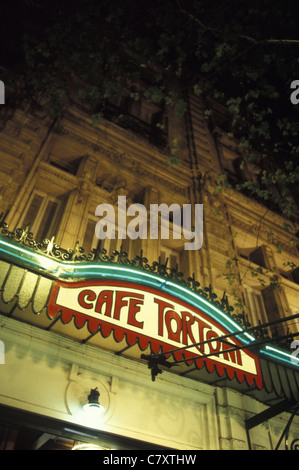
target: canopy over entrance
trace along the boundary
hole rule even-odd
[[[5,237],[0,237],[0,286],[1,290],[0,307],[2,314],[45,330],[60,333],[81,342],[104,348],[115,354],[146,363],[151,370],[153,381],[164,369],[212,385],[229,387],[251,396],[270,406],[281,404],[283,399],[287,405],[299,401],[299,361],[292,352],[280,348],[271,342],[259,339],[257,334],[260,327],[243,328],[213,297],[193,290],[188,286],[138,267],[108,262],[65,261],[20,244]]]

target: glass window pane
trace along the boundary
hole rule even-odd
[[[95,221],[91,220],[88,220],[84,236],[83,245],[84,250],[87,252],[88,252],[93,248],[95,236],[95,225],[96,225]]]
[[[58,204],[57,203],[53,201],[49,201],[47,205],[41,221],[36,236],[36,240],[41,241],[45,239],[46,238],[51,237],[56,234],[55,233],[56,227],[57,229],[56,217],[55,217],[58,206]]]
[[[32,200],[27,211],[22,223],[23,228],[24,228],[28,225],[30,225],[30,227],[33,227],[33,225],[36,219],[42,203],[43,199],[43,197],[39,195],[35,195],[32,199]]]

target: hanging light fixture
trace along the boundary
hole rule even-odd
[[[97,387],[95,389],[91,389],[90,392],[90,394],[88,396],[88,403],[83,406],[83,409],[88,412],[92,411],[101,412],[102,412],[106,409],[100,404],[99,399],[100,394]]]

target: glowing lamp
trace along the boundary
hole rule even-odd
[[[97,386],[95,389],[91,389],[90,392],[90,394],[88,396],[88,403],[83,406],[83,409],[87,412],[89,413],[93,411],[100,412],[102,412],[106,409],[100,404],[99,399],[100,394],[97,388]]]

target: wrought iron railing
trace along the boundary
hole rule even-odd
[[[167,133],[161,129],[163,128],[153,125],[149,124],[135,116],[110,103],[107,102],[103,113],[105,118],[110,121],[127,130],[130,130],[149,140],[149,142],[161,148],[166,148],[168,143]]]

